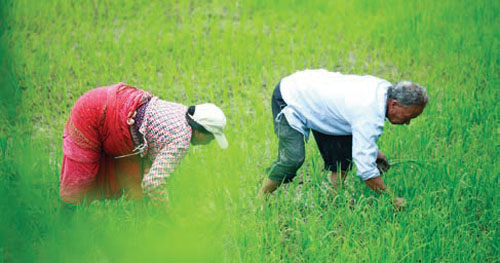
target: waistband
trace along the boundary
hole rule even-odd
[[[143,122],[150,99],[143,104],[136,110],[136,115],[134,119],[134,123],[131,127],[131,136],[135,146],[138,146],[144,143],[144,140],[143,135],[139,132],[139,128],[140,128]]]

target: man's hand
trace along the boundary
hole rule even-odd
[[[378,170],[379,170],[380,174],[384,173],[388,171],[390,167],[390,165],[388,161],[386,155],[379,151],[377,154],[377,158],[376,162]]]
[[[400,211],[405,209],[406,203],[407,203],[406,199],[405,199],[401,197],[394,197],[394,196],[391,189],[385,185],[385,184],[381,176],[377,176],[379,177],[372,178],[365,181],[365,184],[368,186],[377,193],[381,195],[385,193],[386,194],[388,194],[391,198],[391,203],[394,205],[395,209]]]
[[[364,181],[366,185],[372,189],[374,191],[379,194],[382,194],[386,189],[386,187],[384,181],[381,176],[376,176],[378,177],[367,179],[369,180]]]
[[[395,209],[400,211],[405,209],[407,202],[405,198],[400,197],[396,197],[392,202],[395,207]]]

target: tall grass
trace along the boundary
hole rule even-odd
[[[1,212],[0,252],[5,262],[136,262],[140,261],[273,262],[497,262],[499,233],[498,105],[499,67],[499,3],[494,1],[398,1],[394,0],[322,1],[49,1],[1,1],[2,11],[0,56],[2,60],[1,97],[0,136],[2,163],[0,168]],[[162,98],[188,105],[208,101],[221,105],[228,118],[227,136],[231,146],[223,152],[214,144],[206,147],[194,147],[168,182],[170,201],[167,207],[143,201],[103,201],[67,209],[61,208],[58,193],[58,177],[62,156],[61,137],[65,121],[75,100],[87,90],[121,81],[148,90]],[[322,171],[322,161],[313,141],[307,145],[307,159],[296,181],[278,190],[269,203],[261,204],[255,197],[265,169],[276,158],[277,142],[272,129],[270,98],[272,90],[282,77],[304,68],[322,68],[356,74],[371,74],[393,81],[409,78],[427,87],[431,100],[424,113],[407,127],[386,126],[378,146],[393,160],[402,160],[383,178],[397,193],[410,201],[405,211],[395,212],[387,198],[378,198],[351,173],[338,195],[333,194]]]

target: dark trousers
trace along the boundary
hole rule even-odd
[[[283,113],[277,118],[282,109],[287,106],[281,96],[280,87],[279,83],[274,90],[271,101],[273,119],[273,123],[275,134],[279,137],[279,142],[277,160],[266,170],[270,179],[286,183],[291,182],[296,175],[297,170],[301,167],[305,159],[305,146],[304,135],[291,127]]]

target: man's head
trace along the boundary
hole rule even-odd
[[[415,118],[421,114],[429,99],[426,90],[417,84],[409,81],[402,81],[396,83],[388,89],[386,112],[386,116],[392,124],[410,124],[411,119]]]
[[[201,105],[190,106],[186,114],[186,118],[193,131],[191,139],[191,143],[194,145],[205,145],[209,143],[215,138],[217,142],[222,149],[227,148],[228,144],[227,140],[224,134],[224,131],[226,123],[226,118],[222,110],[215,105],[210,103],[200,104]]]

